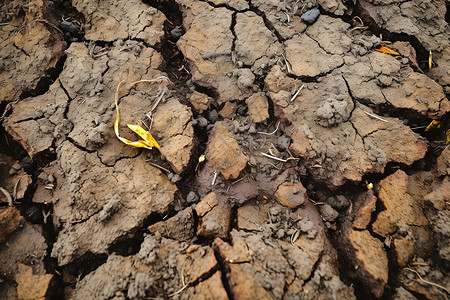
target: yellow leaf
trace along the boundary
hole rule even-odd
[[[393,55],[400,55],[399,53],[385,46],[379,46],[375,48],[375,50],[381,52]]]
[[[446,144],[450,144],[450,129],[446,131],[447,140],[446,138]]]
[[[143,138],[145,143],[151,147],[156,147],[154,148],[160,149],[159,145],[149,132],[144,129],[140,126],[139,125],[135,125],[127,124],[127,125],[131,130],[137,134],[142,138]]]
[[[434,129],[439,129],[441,126],[441,122],[436,120],[432,120],[430,124],[426,127],[425,132],[429,132],[427,131]]]
[[[122,80],[118,85],[116,89],[115,97],[116,117],[114,124],[114,130],[116,135],[119,140],[126,144],[131,146],[144,148],[151,149],[154,147],[160,149],[159,145],[149,132],[145,130],[140,126],[127,124],[130,129],[144,139],[140,140],[134,142],[120,136],[119,131],[119,123],[120,117],[118,103],[119,93],[119,89],[121,85],[126,80]],[[168,81],[168,77],[163,76],[158,77],[158,78],[150,80],[141,80],[131,83],[131,87],[141,82],[149,82],[147,83],[157,82],[163,79]]]
[[[204,162],[206,158],[204,154],[202,156],[201,154],[198,160],[199,164],[200,163]]]

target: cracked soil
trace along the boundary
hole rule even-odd
[[[449,0],[126,0],[13,0],[0,3],[0,299],[450,299],[450,32],[449,28],[450,4]],[[114,131],[116,94],[119,100],[121,137],[134,141],[139,138],[125,124],[138,124],[149,130],[160,146],[151,150],[129,146],[118,139]],[[397,56],[375,50],[380,45],[393,49]]]

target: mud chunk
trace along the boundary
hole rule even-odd
[[[233,179],[238,177],[240,172],[244,169],[248,161],[248,157],[244,155],[237,141],[232,137],[226,121],[215,122],[214,127],[210,135],[208,145],[206,151],[206,157],[208,157],[208,163],[214,171],[222,174],[227,179]]]
[[[437,171],[439,176],[446,175],[450,175],[450,147],[446,147],[439,157],[437,159]]]
[[[238,83],[238,77],[232,75],[235,65],[230,55],[233,44],[234,36],[230,28],[232,21],[232,11],[225,8],[214,8],[206,3],[183,0],[179,2],[181,11],[190,17],[183,18],[183,27],[186,32],[177,42],[178,47],[189,63],[192,76],[192,81],[200,86],[212,88],[217,91],[219,104],[231,100],[243,100],[252,94],[253,90],[246,88],[241,90],[242,82]],[[204,59],[205,55],[212,59]],[[227,55],[217,55],[227,53]]]
[[[111,218],[113,214],[115,214],[119,209],[121,204],[121,200],[119,196],[115,194],[110,194],[105,197],[105,200],[107,200],[106,204],[104,205],[102,209],[99,213],[98,217],[100,221],[104,222]]]
[[[325,204],[320,206],[320,212],[323,218],[327,221],[332,222],[336,220],[339,215],[339,214],[332,206],[328,204]]]
[[[332,299],[336,296],[336,299],[357,299],[352,288],[347,286],[340,280],[331,258],[327,255],[324,255],[311,278],[311,280],[306,283],[299,294],[295,293],[295,288],[289,288],[285,296],[288,299],[294,299],[298,298],[310,300],[317,299],[317,293],[319,293],[326,299]],[[322,289],[324,285],[326,288]]]
[[[408,186],[408,175],[401,170],[398,170],[397,172],[380,181],[380,185],[378,197],[382,202],[386,209],[379,214],[372,226],[374,232],[384,237],[386,237],[394,232],[397,228],[397,223],[401,222],[407,225],[416,226],[423,226],[429,224],[425,216],[424,216],[421,204],[416,202],[407,192]]]
[[[347,8],[343,3],[343,1],[339,0],[317,0],[317,3],[326,11],[340,16],[344,14],[347,9]]]
[[[8,208],[0,209],[0,245],[4,243],[7,239],[10,234],[22,227],[25,221],[24,217],[20,215],[20,211],[13,207],[6,207]]]
[[[17,288],[17,294],[19,299],[29,300],[36,299],[47,299],[54,290],[52,292],[53,278],[54,276],[51,274],[33,274],[33,269],[30,267],[20,263],[19,268],[18,274],[16,274],[15,279],[18,285]]]
[[[282,52],[282,48],[277,38],[265,25],[262,17],[251,11],[248,11],[244,13],[238,13],[236,16],[236,24],[234,27],[234,31],[236,34],[235,48],[237,59],[245,65],[249,65],[252,66],[252,71],[262,75],[262,70],[267,69],[276,63],[276,56]]]
[[[7,102],[19,100],[19,96],[24,92],[29,92],[35,90],[38,86],[39,81],[45,76],[50,69],[54,68],[63,55],[67,45],[62,35],[52,27],[47,25],[45,13],[52,14],[52,9],[50,3],[46,1],[42,1],[34,5],[25,11],[21,7],[27,3],[12,1],[2,3],[3,14],[0,18],[4,24],[0,32],[1,49],[0,58],[0,82],[2,82],[0,89],[0,102],[7,101]],[[42,22],[34,21],[38,19],[44,20]],[[22,29],[28,27],[27,31]]]
[[[166,239],[156,234],[146,236],[138,254],[125,257],[117,255],[110,255],[105,263],[78,282],[73,293],[74,299],[81,299],[94,298],[98,299],[113,298],[124,298],[128,297],[132,299],[157,298],[164,294],[172,294],[180,290],[185,284],[190,286],[218,265],[211,247],[197,245],[189,249],[187,243]],[[193,289],[185,288],[182,295],[188,298],[194,298]]]
[[[316,122],[320,125],[324,127],[336,126],[338,124],[346,120],[350,115],[353,105],[349,105],[349,103],[343,99],[328,98],[322,102],[320,106],[315,112],[316,116],[318,118]]]
[[[233,102],[226,102],[224,106],[220,111],[219,114],[224,118],[232,119],[235,114],[237,106],[237,104]]]
[[[424,200],[427,201],[431,202],[436,209],[441,210],[445,208],[446,207],[446,203],[450,202],[450,177],[446,176],[440,185],[435,189],[424,197]]]
[[[199,222],[197,230],[197,235],[205,237],[220,237],[225,238],[228,236],[230,223],[231,207],[227,200],[223,198],[219,198],[215,193],[210,193],[203,199],[197,205],[195,209],[197,214],[199,218]]]
[[[303,32],[307,27],[306,23],[302,21],[300,15],[299,16],[301,7],[297,7],[299,6],[290,1],[276,2],[261,0],[255,0],[251,3],[266,15],[267,18],[274,27],[277,32],[281,35],[283,39],[289,39],[294,35]],[[315,4],[315,0],[314,3],[310,2],[305,4],[305,9],[312,8]],[[285,26],[288,24],[290,26]]]
[[[60,127],[57,127],[53,124],[61,124],[65,118],[64,114],[68,104],[69,99],[58,83],[52,85],[47,93],[36,97],[23,100],[13,105],[13,112],[6,122],[5,127],[9,134],[24,147],[30,157],[41,154],[53,146],[54,140],[60,141],[66,137],[68,132],[61,131]],[[54,136],[60,136],[58,139]]]
[[[353,225],[352,225],[354,229],[366,229],[369,224],[371,219],[371,215],[373,211],[375,211],[376,207],[376,203],[377,199],[373,192],[373,190],[369,190],[360,194],[355,202],[354,206],[353,221]]]
[[[255,79],[255,75],[252,73],[250,69],[242,68],[241,69],[237,69],[233,70],[233,76],[237,78],[237,83],[238,87],[242,90],[252,90],[253,88],[254,83]]]
[[[328,72],[343,64],[344,60],[341,56],[326,53],[319,45],[318,43],[305,34],[300,36],[296,35],[291,39],[284,42],[286,54],[286,58],[291,65],[293,74],[300,76],[309,76],[314,77]]]
[[[383,91],[387,101],[397,108],[401,108],[412,109],[429,118],[440,118],[448,112],[450,112],[450,101],[446,98],[442,87],[426,75],[410,71],[410,74],[400,86],[392,86],[385,89]],[[413,91],[412,95],[406,96],[408,91]]]
[[[210,105],[213,101],[213,99],[207,95],[196,91],[194,91],[189,100],[194,109],[197,113],[203,113],[203,111],[208,110]]]
[[[300,182],[295,183],[284,183],[279,186],[275,194],[275,197],[278,202],[283,205],[290,208],[296,208],[308,201],[308,197],[306,191],[306,190]]]
[[[189,207],[179,212],[174,217],[170,218],[166,221],[161,221],[154,224],[148,227],[148,230],[152,233],[159,232],[162,236],[180,241],[186,241],[193,237],[195,233],[194,230],[194,220],[192,208]]]
[[[34,274],[45,274],[46,272],[44,266],[44,258],[47,252],[47,246],[46,241],[42,234],[42,229],[38,226],[25,223],[24,226],[18,229],[7,238],[7,244],[0,246],[0,272],[3,278],[14,279],[15,274],[18,274],[19,270],[18,267],[20,263],[32,266]]]
[[[370,290],[376,297],[380,297],[383,294],[384,288],[388,280],[388,260],[382,243],[377,239],[372,237],[368,231],[358,231],[350,230],[348,237],[349,241],[355,252],[355,257],[348,259],[360,269],[356,275],[363,281],[365,282]]]
[[[260,92],[261,93],[256,93],[254,94],[246,100],[246,104],[247,104],[251,120],[255,123],[258,123],[266,121],[269,117],[268,107],[269,109],[268,101],[264,93]]]
[[[82,151],[66,140],[58,151],[58,159],[44,171],[48,174],[53,174],[58,185],[51,192],[39,185],[34,197],[47,197],[48,201],[54,203],[54,222],[60,222],[64,224],[53,246],[52,256],[57,257],[60,264],[66,264],[89,251],[93,253],[104,253],[115,240],[142,225],[145,219],[153,212],[167,213],[168,206],[172,203],[176,188],[161,171],[145,162],[143,157],[131,159],[125,158],[119,161],[112,167],[108,167],[101,162],[96,153],[89,153]],[[108,202],[115,203],[110,209],[106,209]],[[120,206],[116,202],[115,197],[120,198]],[[117,196],[112,197],[111,190],[112,188]],[[105,216],[103,222],[99,215]],[[91,172],[84,172],[88,167]]]
[[[183,105],[176,99],[171,99],[159,106],[156,111],[153,123],[153,131],[155,135],[159,140],[161,154],[166,158],[175,172],[179,174],[179,173],[183,172],[188,165],[194,145],[194,133],[192,117],[192,112],[187,106]]]
[[[304,22],[308,24],[312,24],[316,21],[320,14],[320,13],[319,9],[315,8],[308,11],[303,14],[302,14],[301,18]]]
[[[104,1],[94,6],[86,0],[75,0],[72,5],[83,14],[86,20],[85,38],[88,40],[94,40],[113,41],[119,39],[140,39],[145,40],[148,44],[153,45],[161,41],[164,35],[164,31],[163,24],[166,20],[165,15],[156,9],[137,0],[117,1]]]
[[[292,141],[289,147],[289,148],[293,153],[294,154],[299,156],[302,157],[306,156],[311,149],[311,146],[309,140],[304,131],[298,128],[294,127],[291,131],[291,135]]]
[[[233,8],[237,10],[244,10],[249,8],[248,3],[247,1],[243,0],[211,0],[211,2],[217,5],[224,4]]]
[[[353,42],[347,34],[350,25],[338,18],[333,18],[325,15],[320,17],[318,21],[312,26],[309,26],[306,33],[310,38],[317,42],[320,47],[324,49],[328,53],[342,55],[346,54],[351,48]]]
[[[223,275],[220,271],[216,271],[210,278],[200,282],[199,284],[194,286],[187,289],[186,293],[198,298],[203,299],[229,300],[229,298],[225,289],[223,285],[221,277]]]

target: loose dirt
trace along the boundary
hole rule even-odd
[[[1,5],[0,13],[0,299],[446,299],[450,297],[450,86],[449,1],[309,0],[264,1],[260,0],[207,1],[169,0],[88,1],[80,0],[15,0]],[[138,125],[151,133],[160,146],[150,150],[129,146],[117,138],[114,128],[116,117],[115,95],[120,113],[119,136],[132,141],[140,139],[126,124]],[[380,44],[399,53],[395,56],[375,50]]]

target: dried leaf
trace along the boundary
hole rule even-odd
[[[450,144],[450,129],[446,131],[447,140],[446,138],[446,144]]]
[[[134,132],[144,139],[133,142],[120,136],[119,133],[119,123],[120,117],[118,105],[119,91],[121,85],[126,80],[122,80],[118,85],[116,89],[115,98],[116,114],[116,118],[114,124],[114,130],[116,135],[119,140],[126,144],[131,146],[144,148],[151,149],[154,147],[160,149],[159,145],[149,132],[144,129],[138,125],[133,125],[127,124],[128,127]],[[142,82],[146,82],[150,83],[157,82],[163,79],[165,80],[169,80],[166,76],[161,76],[157,78],[152,80],[141,80],[131,83],[130,88],[135,85]]]
[[[159,145],[149,132],[144,129],[140,126],[139,125],[135,125],[127,124],[127,125],[131,130],[137,134],[142,138],[143,138],[145,143],[150,147],[154,147],[158,149],[160,148]]]
[[[385,46],[379,46],[375,48],[375,50],[381,52],[393,55],[400,55],[399,53]]]
[[[425,132],[427,132],[433,129],[439,129],[441,126],[441,122],[436,120],[432,120],[430,124],[426,127]]]

